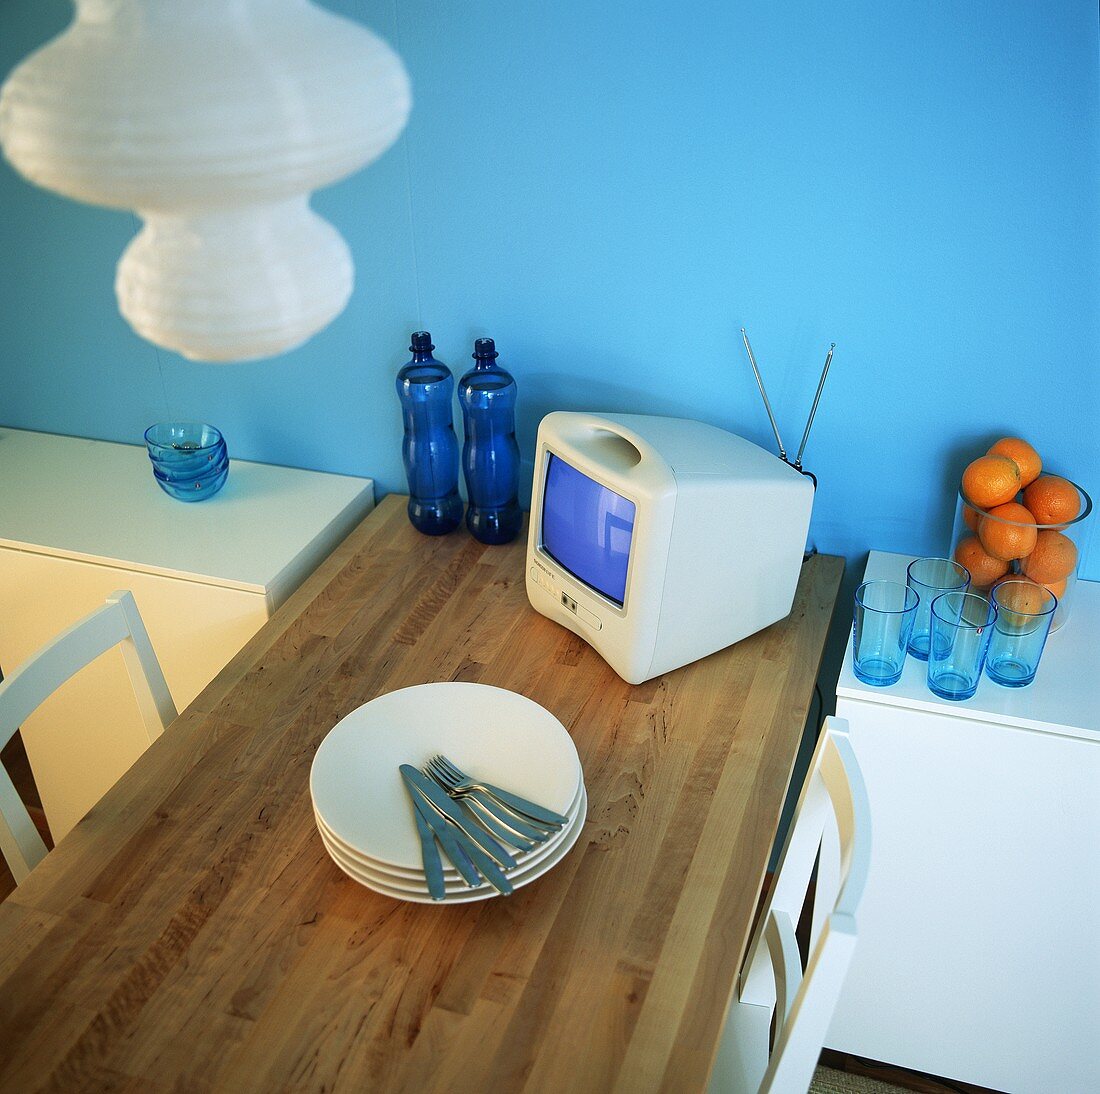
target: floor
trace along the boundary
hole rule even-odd
[[[19,732],[0,752],[0,760],[10,777],[48,848],[53,848],[53,843]],[[0,902],[15,889],[15,882],[5,861],[0,855]]]
[[[844,1054],[826,1050],[822,1055],[821,1063],[834,1069],[877,1079],[908,1090],[930,1094],[996,1094],[987,1089],[969,1084],[937,1078]],[[54,846],[21,739],[18,732],[0,754],[0,759],[10,776],[48,847]],[[0,857],[0,902],[15,890],[15,882],[4,861]],[[770,874],[761,897],[762,904],[770,883]],[[801,934],[806,924],[802,923],[799,928]]]
[[[857,1075],[866,1076],[908,1090],[934,1094],[996,1094],[987,1088],[952,1080],[943,1079],[829,1050],[822,1052],[820,1063],[825,1066]]]

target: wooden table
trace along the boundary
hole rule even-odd
[[[401,497],[391,496],[352,533],[0,909],[0,1089],[460,1091],[701,1089],[705,1083],[750,925],[814,683],[841,573],[841,560],[818,555],[806,564],[791,617],[717,655],[635,688],[623,683],[583,641],[529,609],[523,585],[524,542],[488,549],[461,532],[431,540],[410,529]],[[589,794],[589,817],[577,846],[553,871],[508,898],[445,908],[394,902],[351,882],[327,857],[312,821],[307,775],[318,743],[341,717],[378,694],[417,683],[453,679],[480,681],[523,692],[548,708],[568,727],[578,746]]]

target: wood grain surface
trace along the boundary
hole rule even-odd
[[[408,526],[402,497],[391,496],[347,539],[0,909],[0,1090],[237,1091],[678,1091],[703,1089],[746,938],[812,691],[841,573],[841,560],[818,555],[805,564],[792,616],[733,647],[641,686],[626,685],[583,641],[529,609],[523,582],[525,542],[486,548],[465,534],[425,538]],[[543,704],[567,726],[578,745],[589,795],[589,816],[579,842],[557,867],[511,897],[447,908],[395,902],[352,882],[328,859],[312,819],[307,777],[316,746],[343,715],[383,692],[436,679],[480,681],[520,692]]]

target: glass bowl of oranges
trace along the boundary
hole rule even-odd
[[[1051,630],[1057,630],[1068,619],[1082,546],[1082,530],[1092,509],[1092,500],[1082,487],[1066,477],[1044,469],[1038,452],[1022,438],[1003,438],[967,466],[962,477],[952,535],[952,557],[970,572],[972,591],[987,595],[1001,581],[1025,578],[1048,588],[1059,599]]]

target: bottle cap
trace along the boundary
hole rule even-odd
[[[495,348],[494,338],[480,338],[475,340],[473,358],[476,359],[494,359],[499,356]]]
[[[424,331],[418,331],[411,334],[411,343],[409,348],[411,352],[431,352],[436,347],[432,344],[430,332]]]

